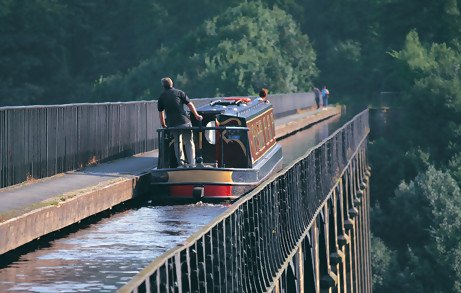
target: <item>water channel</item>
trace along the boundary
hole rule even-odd
[[[0,292],[112,292],[126,283],[138,272],[146,266],[155,258],[182,242],[226,209],[227,205],[201,203],[182,205],[155,205],[148,202],[144,205],[128,209],[97,221],[57,239],[51,240],[41,247],[20,256],[17,260],[5,265],[0,270]],[[332,118],[308,128],[280,141],[283,150],[285,166],[301,156],[341,126],[347,121],[349,115],[344,115],[340,118]]]

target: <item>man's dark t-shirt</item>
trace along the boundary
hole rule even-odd
[[[314,91],[315,95],[315,99],[319,99],[320,98],[320,94],[321,94],[319,89],[317,88],[315,88]]]
[[[169,89],[165,89],[158,99],[158,111],[160,112],[165,110],[166,114],[167,126],[173,127],[188,124],[191,122],[185,110],[184,109],[184,105],[188,105],[190,103],[190,99],[188,97],[183,91],[173,88]]]

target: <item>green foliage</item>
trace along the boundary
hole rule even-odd
[[[402,50],[389,53],[397,61],[393,70],[393,78],[400,81],[392,82],[401,90],[400,115],[389,134],[383,139],[373,142],[370,148],[370,156],[376,175],[372,180],[372,194],[376,193],[379,203],[375,204],[373,217],[374,231],[391,249],[395,250],[397,258],[395,269],[389,269],[389,279],[376,288],[378,292],[388,292],[392,290],[406,292],[460,292],[461,259],[459,254],[461,239],[458,235],[461,228],[460,159],[461,92],[459,66],[461,62],[461,50],[458,41],[454,39],[448,43],[437,43],[425,44],[420,40],[428,38],[427,30],[420,36],[415,29],[407,34]],[[409,181],[416,173],[420,174],[408,184],[402,181],[392,198],[389,191],[400,180]],[[447,172],[437,171],[432,165],[442,169],[448,168]]]
[[[383,55],[383,48],[376,49],[376,43],[378,38],[373,28],[373,21],[377,21],[375,12],[380,8],[372,1],[359,0],[353,1],[345,1],[335,0],[333,1],[299,1],[304,8],[305,16],[300,20],[303,29],[313,41],[314,48],[318,55],[317,64],[320,70],[320,75],[316,83],[320,85],[327,84],[335,93],[350,94],[364,96],[370,93],[370,80],[375,79],[376,73],[379,69],[375,65],[377,61],[376,55]],[[373,86],[376,91],[376,82]]]
[[[10,104],[14,105],[32,103],[46,94],[50,80],[46,79],[47,72],[54,71],[62,72],[64,65],[62,61],[63,50],[62,43],[66,33],[56,25],[63,19],[64,7],[57,1],[50,0],[36,1],[4,1],[0,2],[0,54],[0,98],[0,104]]]
[[[0,0],[0,85],[0,105],[11,105],[65,103],[91,101],[91,94],[94,81],[103,76],[120,74],[139,64],[140,60],[146,59],[163,43],[172,42],[174,37],[181,33],[171,34],[182,16],[169,9],[176,9],[147,0],[117,0],[113,1],[69,0],[62,1],[52,0],[41,0],[19,1]],[[189,23],[193,26],[198,23]]]
[[[377,139],[369,143],[369,160],[373,170],[373,175],[371,178],[371,191],[373,201],[378,201],[382,203],[383,208],[387,209],[387,203],[390,193],[399,185],[401,181],[408,181],[413,179],[418,173],[426,170],[430,164],[431,160],[430,155],[417,146],[415,149],[412,143],[408,141],[408,136],[406,131],[401,131],[404,126],[395,116],[390,127],[390,134],[387,134],[386,139],[382,138]],[[377,222],[375,226],[380,227],[381,237],[385,232],[387,236],[392,238],[392,230],[389,231],[377,218]],[[388,217],[384,213],[383,217]]]
[[[409,292],[459,292],[459,280],[461,280],[461,256],[459,252],[461,248],[461,200],[460,188],[448,172],[438,171],[431,165],[426,171],[421,173],[412,181],[408,184],[402,182],[395,192],[395,196],[389,200],[388,214],[393,216],[382,218],[380,223],[392,231],[392,237],[387,237],[387,242],[397,253],[397,263],[395,267],[387,271],[389,283],[382,282],[382,293],[391,288],[396,291]],[[383,217],[384,214],[377,205],[378,213],[373,217]],[[377,249],[382,250],[383,244],[375,243]],[[379,271],[378,277],[384,274]]]
[[[408,85],[403,101],[404,105],[409,111],[405,121],[414,133],[412,137],[415,144],[430,148],[435,159],[446,162],[460,149],[461,133],[461,73],[459,69],[461,62],[461,46],[456,44],[451,47],[445,44],[432,44],[429,49],[422,45],[416,32],[412,31],[408,34],[404,48],[400,51],[391,54],[408,67],[407,74],[413,78],[413,83]]]
[[[391,280],[388,280],[390,276],[389,273],[391,270],[392,263],[396,262],[395,261],[395,252],[391,251],[380,238],[372,235],[371,240],[371,248],[372,246],[371,254],[373,277],[373,287],[375,290],[382,287]]]
[[[451,159],[448,166],[450,171],[451,176],[456,180],[459,186],[461,186],[461,153],[459,153],[454,156]]]
[[[131,70],[126,75],[103,78],[96,84],[95,94],[105,99],[118,94],[120,98],[127,95],[132,99],[141,98],[150,99],[157,95],[151,95],[159,91],[158,80],[164,75],[170,75],[180,87],[185,89],[193,98],[199,96],[240,95],[255,94],[261,86],[267,87],[273,92],[296,92],[308,90],[317,72],[315,65],[315,54],[306,35],[302,34],[291,17],[278,8],[269,9],[259,2],[245,3],[227,10],[205,23],[175,45],[168,48],[163,47],[152,57]]]

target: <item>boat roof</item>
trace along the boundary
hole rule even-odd
[[[201,106],[196,109],[200,113],[213,113],[220,114],[228,116],[233,116],[243,118],[247,120],[255,115],[266,111],[272,107],[272,103],[264,101],[258,97],[253,99],[246,97],[233,97],[231,98],[226,98],[215,100],[206,105]]]

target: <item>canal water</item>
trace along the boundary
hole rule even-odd
[[[127,282],[138,272],[155,258],[184,240],[227,208],[221,205],[199,204],[190,205],[166,206],[148,206],[124,211],[113,215],[65,237],[50,242],[48,247],[31,252],[21,256],[19,260],[0,270],[0,292],[10,291],[49,292],[112,292]]]
[[[148,202],[145,206],[133,208],[111,215],[63,237],[48,242],[40,248],[22,255],[16,261],[6,264],[0,270],[0,292],[113,292],[129,281],[134,275],[163,253],[185,241],[191,235],[227,209],[227,205],[201,203],[182,205],[155,205]],[[285,166],[304,154],[314,146],[323,140],[342,125],[349,117],[343,115],[341,118],[332,118],[297,133],[280,141],[283,150]]]

